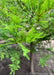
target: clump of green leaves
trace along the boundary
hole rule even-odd
[[[41,41],[46,40],[50,40],[52,38],[53,40],[54,36],[54,16],[53,18],[54,14],[54,0],[32,0],[34,1],[28,0],[0,0],[0,39],[5,41],[4,42],[3,44],[0,44],[0,58],[1,60],[5,58],[4,57],[5,55],[8,59],[9,57],[12,62],[12,64],[9,64],[9,66],[11,70],[10,74],[14,73],[12,74],[15,75],[15,70],[17,70],[21,67],[19,66],[20,62],[20,60],[21,52],[25,58],[26,57],[29,61],[29,58],[27,54],[28,52],[29,54],[30,50],[26,48],[23,44],[27,43],[29,44],[33,43],[33,45],[39,43]],[[40,64],[44,65],[45,63],[45,61],[43,61],[44,59],[49,60],[45,58],[43,58],[42,60],[41,58],[41,62]],[[9,46],[12,45],[13,45],[16,44],[17,46],[17,48],[13,49]]]
[[[43,57],[38,58],[40,59],[39,65],[42,65],[43,68],[45,64],[46,67],[47,66],[46,62],[48,62],[46,61],[50,59],[50,55],[46,55]]]

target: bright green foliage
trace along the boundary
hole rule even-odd
[[[39,65],[42,65],[43,68],[45,64],[46,67],[47,66],[46,62],[48,62],[46,61],[50,59],[50,56],[48,55],[46,55],[43,57],[38,58],[40,59]]]
[[[0,56],[1,60],[5,58],[4,57],[5,55],[8,59],[9,57],[12,62],[13,63],[9,65],[9,66],[11,70],[10,74],[14,73],[13,74],[13,75],[15,74],[15,70],[17,70],[21,67],[19,65],[20,63],[20,57],[22,54],[23,52],[23,56],[27,58],[29,61],[29,58],[27,54],[28,52],[29,54],[30,50],[26,48],[23,44],[27,43],[30,44],[31,44],[32,41],[35,44],[39,43],[41,41],[46,40],[50,40],[52,38],[53,40],[54,34],[54,0],[0,0],[0,38],[2,41],[3,39],[5,43],[1,44],[0,45]],[[9,46],[16,44],[17,46],[17,48],[12,48]],[[44,65],[45,63],[46,62],[41,59],[41,63],[38,63]],[[43,59],[45,59],[44,57]]]
[[[29,52],[31,52],[26,48],[22,45],[23,44],[18,43],[20,47],[21,47],[23,52],[23,56],[27,58],[29,61],[29,58],[27,54]]]

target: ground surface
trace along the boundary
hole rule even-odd
[[[29,62],[26,58],[22,57],[20,58],[21,62],[20,64],[21,68],[22,69],[20,69],[17,71],[16,71],[15,75],[54,75],[54,66],[53,59],[52,58],[54,58],[52,55],[52,57],[51,59],[47,61],[47,64],[50,66],[46,67],[46,66],[42,68],[41,66],[38,66],[39,61],[38,56],[39,58],[39,53],[35,54],[37,53],[34,53],[34,72],[35,70],[34,74],[29,73]],[[0,75],[11,75],[9,74],[10,72],[10,68],[9,70],[8,64],[12,63],[11,62],[10,59],[5,58],[2,62],[0,60]],[[53,46],[54,45],[53,42],[54,44],[53,40],[51,45]],[[3,43],[4,41],[1,42],[0,40],[0,43]]]
[[[52,73],[52,68],[54,65],[52,60],[50,59],[47,63],[51,66],[49,67],[43,67],[43,68],[40,66],[38,66],[39,60],[38,61],[39,54],[36,54],[35,52],[34,57],[34,70],[35,70],[34,74],[30,74],[29,71],[29,61],[25,58],[21,57],[21,63],[20,66],[21,64],[21,69],[19,69],[18,72],[17,70],[15,75],[54,75],[53,71]],[[9,71],[8,64],[12,62],[8,59],[6,59],[1,62],[0,63],[0,75],[9,75],[10,69]]]

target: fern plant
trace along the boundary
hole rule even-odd
[[[10,74],[14,73],[12,74],[15,75],[15,70],[17,70],[21,67],[19,65],[20,63],[20,58],[21,54],[29,60],[30,59],[30,72],[32,73],[34,72],[33,65],[33,53],[36,52],[36,49],[34,49],[34,46],[41,41],[46,40],[50,40],[52,38],[53,40],[54,34],[54,24],[53,26],[54,22],[54,0],[32,0],[34,1],[30,0],[0,0],[0,39],[4,41],[4,43],[1,43],[0,46],[0,58],[1,60],[5,58],[4,57],[10,58],[10,59],[12,62],[12,64],[9,64],[10,70],[11,70]],[[30,44],[30,49],[26,48],[23,44],[26,44],[24,43]],[[17,46],[17,47],[13,49],[9,46],[16,44]],[[27,54],[28,53],[30,52],[30,58],[29,57]],[[45,62],[41,63],[39,64],[45,64],[43,63]],[[43,61],[40,58],[41,62]]]

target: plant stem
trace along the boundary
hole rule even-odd
[[[34,68],[33,57],[32,48],[33,50],[33,43],[31,43],[30,46],[30,72],[33,73],[34,73]]]

